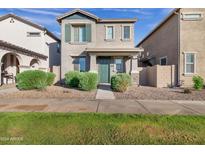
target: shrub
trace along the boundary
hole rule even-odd
[[[56,76],[54,73],[48,72],[47,73],[47,85],[50,86],[54,83],[54,80]]]
[[[79,88],[81,88],[83,90],[89,91],[97,88],[98,81],[98,77],[97,73],[83,72],[85,73],[81,73],[80,75],[79,82]]]
[[[125,73],[118,73],[120,74],[113,75],[111,78],[111,86],[114,91],[122,92],[126,91],[129,85],[131,85],[131,79],[130,75],[129,75]]]
[[[27,70],[29,71],[25,71],[19,74],[18,73],[16,77],[17,81],[17,87],[22,90],[38,89],[42,89],[46,88],[47,84],[47,76],[46,72],[45,72],[38,70]]]
[[[189,94],[192,93],[191,89],[187,88],[185,88],[184,91],[185,94]]]
[[[65,84],[69,86],[70,87],[76,87],[76,89],[79,85],[79,82],[80,72],[76,71],[71,71],[65,74]]]
[[[194,76],[192,79],[194,83],[194,88],[197,90],[201,90],[202,89],[204,85],[203,86],[204,82],[204,81],[202,77],[198,76]]]

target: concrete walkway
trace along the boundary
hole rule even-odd
[[[10,88],[0,89],[0,94],[9,93],[11,93],[19,91],[16,87],[8,87]]]
[[[96,97],[97,101],[99,99],[107,100],[111,100],[115,99],[115,98],[114,94],[111,89],[110,84],[102,84],[98,86]]]
[[[121,113],[144,114],[158,114],[181,115],[205,115],[205,101],[193,101],[163,100],[165,101],[157,100],[92,100],[88,101],[82,100],[60,99],[0,99],[0,112],[87,112],[110,113]]]

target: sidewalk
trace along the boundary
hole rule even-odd
[[[102,84],[100,85],[99,85],[97,90],[96,99],[104,99],[102,100],[107,99],[113,100],[114,99],[115,99],[114,93],[113,93],[109,84]]]
[[[189,101],[167,100],[163,100],[165,101],[159,100],[95,100],[85,101],[81,100],[61,99],[0,99],[0,112],[80,112],[115,113],[121,113],[144,114],[158,114],[181,115],[205,115],[205,101]]]

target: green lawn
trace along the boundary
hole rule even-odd
[[[77,114],[63,113],[0,113],[0,144],[205,144],[205,116],[170,116],[148,115],[107,114],[81,113]],[[11,139],[14,137],[20,137],[22,140]]]

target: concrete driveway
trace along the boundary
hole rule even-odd
[[[205,101],[178,101],[172,100],[173,101],[164,100],[166,101],[158,100],[94,100],[86,101],[82,100],[60,99],[0,99],[0,112],[87,112],[110,113],[123,113],[146,114],[158,114],[181,115],[205,115]]]

